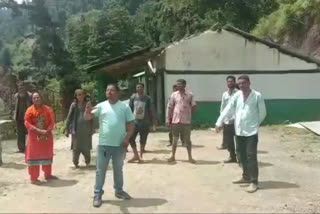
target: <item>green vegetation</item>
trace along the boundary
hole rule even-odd
[[[57,139],[65,134],[64,132],[65,130],[65,125],[66,127],[65,121],[63,121],[56,123],[56,124],[54,132],[54,136],[56,140]]]
[[[252,31],[258,35],[275,39],[281,39],[304,27],[305,19],[316,16],[320,8],[319,0],[221,0],[217,1],[209,0],[62,0],[30,0],[20,5],[13,0],[0,0],[0,64],[21,80],[31,77],[42,90],[48,88],[52,79],[60,86],[56,88],[60,94],[63,108],[65,114],[73,98],[73,90],[79,87],[85,87],[93,97],[102,96],[97,94],[97,80],[102,81],[100,77],[87,73],[86,68],[90,65],[116,57],[144,47],[155,46],[163,46],[188,36],[211,28],[215,29],[226,24],[230,24],[245,31]],[[108,83],[114,79],[102,80]]]
[[[319,21],[320,1],[318,0],[280,0],[280,5],[279,9],[275,11],[268,16],[261,19],[253,31],[254,34],[261,37],[268,38],[281,42],[287,41],[294,38],[292,37],[298,37],[304,34],[306,30],[313,24],[317,21]]]

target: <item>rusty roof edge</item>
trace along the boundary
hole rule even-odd
[[[127,59],[130,59],[140,55],[142,55],[149,52],[153,52],[156,54],[161,52],[164,48],[165,47],[160,47],[152,48],[150,45],[149,47],[141,49],[137,51],[132,52],[128,54],[122,55],[106,61],[93,65],[90,66],[85,69],[86,70],[89,72],[96,71],[113,64],[123,61]]]
[[[287,55],[298,58],[310,63],[314,63],[320,66],[320,60],[319,60],[316,58],[309,55],[304,54],[300,52],[292,50],[281,45],[276,43],[271,42],[261,38],[255,36],[249,33],[243,31],[237,28],[230,25],[227,25],[223,27],[224,30],[238,34],[246,38],[246,39],[255,41],[261,43],[270,47],[270,48],[274,48]]]

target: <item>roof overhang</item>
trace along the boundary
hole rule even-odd
[[[163,49],[162,47],[154,48],[149,48],[142,49],[128,54],[117,57],[108,61],[104,62],[91,66],[87,68],[87,71],[92,72],[97,72],[115,76],[126,74],[133,74],[141,72],[142,71],[138,69],[142,66],[145,66],[149,60],[159,54]]]

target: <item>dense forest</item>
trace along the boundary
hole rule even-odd
[[[211,28],[216,29],[226,24],[230,24],[245,31],[253,33],[269,40],[290,45],[297,48],[304,48],[303,35],[314,25],[318,17],[320,6],[320,0],[178,0],[40,0],[26,0],[20,4],[13,0],[0,0],[0,63],[6,72],[22,80],[32,77],[40,88],[51,88],[59,92],[63,98],[72,97],[73,90],[81,85],[91,91],[95,89],[95,82],[91,75],[87,74],[86,67],[141,48],[153,46],[163,46],[188,36]],[[70,100],[65,99],[66,106]]]

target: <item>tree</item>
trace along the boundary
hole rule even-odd
[[[145,39],[135,27],[132,19],[127,10],[119,5],[115,5],[111,8],[107,8],[105,11],[95,10],[91,11],[82,15],[74,16],[69,19],[67,23],[67,30],[68,48],[77,67],[80,76],[86,78],[87,76],[85,72],[88,66],[128,53],[138,48],[145,47]]]
[[[5,48],[0,55],[0,65],[5,66],[7,68],[11,67],[12,65],[11,56],[10,52],[8,48]]]
[[[187,36],[201,32],[208,29],[214,25],[221,27],[227,24],[230,24],[245,31],[250,31],[256,24],[260,18],[269,14],[279,6],[276,0],[223,0],[219,1],[205,0],[178,0],[174,1],[170,0],[161,0],[163,1],[150,0],[141,5],[137,11],[135,18],[136,24],[146,35],[148,39],[152,41],[156,46],[163,45],[179,40]]]

